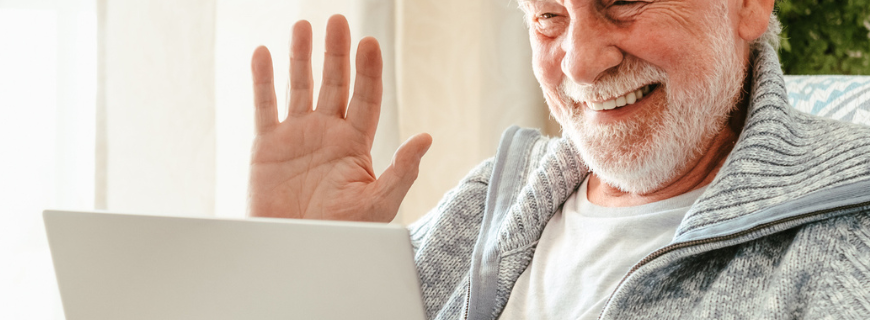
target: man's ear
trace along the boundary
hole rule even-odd
[[[738,35],[743,39],[750,42],[760,37],[767,29],[770,17],[774,7],[775,0],[738,0],[741,2],[740,13],[740,22],[738,28]]]

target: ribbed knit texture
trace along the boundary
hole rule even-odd
[[[735,319],[791,319],[795,318],[870,319],[870,205],[863,205],[775,224],[722,240],[705,242],[673,250],[655,258],[632,273],[615,292],[603,315],[603,319],[674,319],[697,318]],[[792,110],[788,105],[780,68],[774,50],[766,46],[754,54],[753,87],[746,125],[731,155],[713,182],[691,209],[678,230],[678,234],[730,221],[823,189],[870,179],[870,128],[815,117]],[[466,304],[471,256],[479,232],[492,165],[491,159],[476,168],[429,213],[410,228],[428,317],[434,319],[462,319]],[[564,138],[549,140],[541,137],[529,153],[529,169],[519,173],[526,182],[500,230],[498,247],[502,257],[499,266],[496,308],[492,313],[495,319],[504,307],[514,283],[533,257],[535,245],[550,218],[584,179],[587,171],[573,145]]]
[[[757,53],[754,74],[751,105],[745,126],[737,144],[713,183],[689,213],[688,217],[678,231],[678,235],[703,226],[723,221],[825,188],[841,185],[870,178],[870,133],[866,127],[813,116],[795,110],[788,105],[787,94],[775,50],[764,50]]]
[[[849,214],[774,233],[754,234],[732,241],[739,243],[725,246],[715,243],[679,250],[659,258],[635,272],[620,288],[614,296],[603,319],[870,319],[870,232],[870,207],[865,207]]]

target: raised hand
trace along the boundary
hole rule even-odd
[[[306,21],[297,22],[293,28],[290,59],[290,97],[288,117],[279,123],[270,52],[264,47],[257,47],[252,58],[256,126],[256,135],[252,151],[248,199],[250,216],[388,222],[394,218],[403,199],[418,173],[420,160],[431,144],[431,136],[421,133],[407,140],[397,151],[391,164],[379,178],[375,176],[370,153],[378,121],[382,94],[382,58],[377,40],[368,36],[359,42],[356,58],[356,75],[353,95],[348,105],[350,74],[350,33],[346,18],[337,14],[328,20],[322,83],[316,106],[313,110],[313,83],[311,69],[311,25]]]

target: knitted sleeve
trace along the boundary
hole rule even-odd
[[[415,222],[408,226],[410,232],[412,245],[416,252],[427,239],[432,231],[435,225],[447,223],[442,219],[450,217],[446,212],[459,211],[466,211],[473,210],[478,206],[473,203],[477,202],[481,205],[484,204],[487,186],[491,175],[493,164],[493,159],[489,158],[472,169],[460,182],[457,186],[447,192],[439,202],[437,206]]]
[[[409,227],[425,308],[429,318],[439,318],[441,314],[450,319],[460,312],[465,291],[462,286],[467,284],[472,252],[479,232],[485,205],[487,187],[493,167],[493,160],[489,159],[476,167],[453,189],[447,193],[435,208]]]

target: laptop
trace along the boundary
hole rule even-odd
[[[66,319],[150,319],[426,319],[408,231],[402,226],[390,224],[258,218],[227,219],[45,210],[43,215]]]

